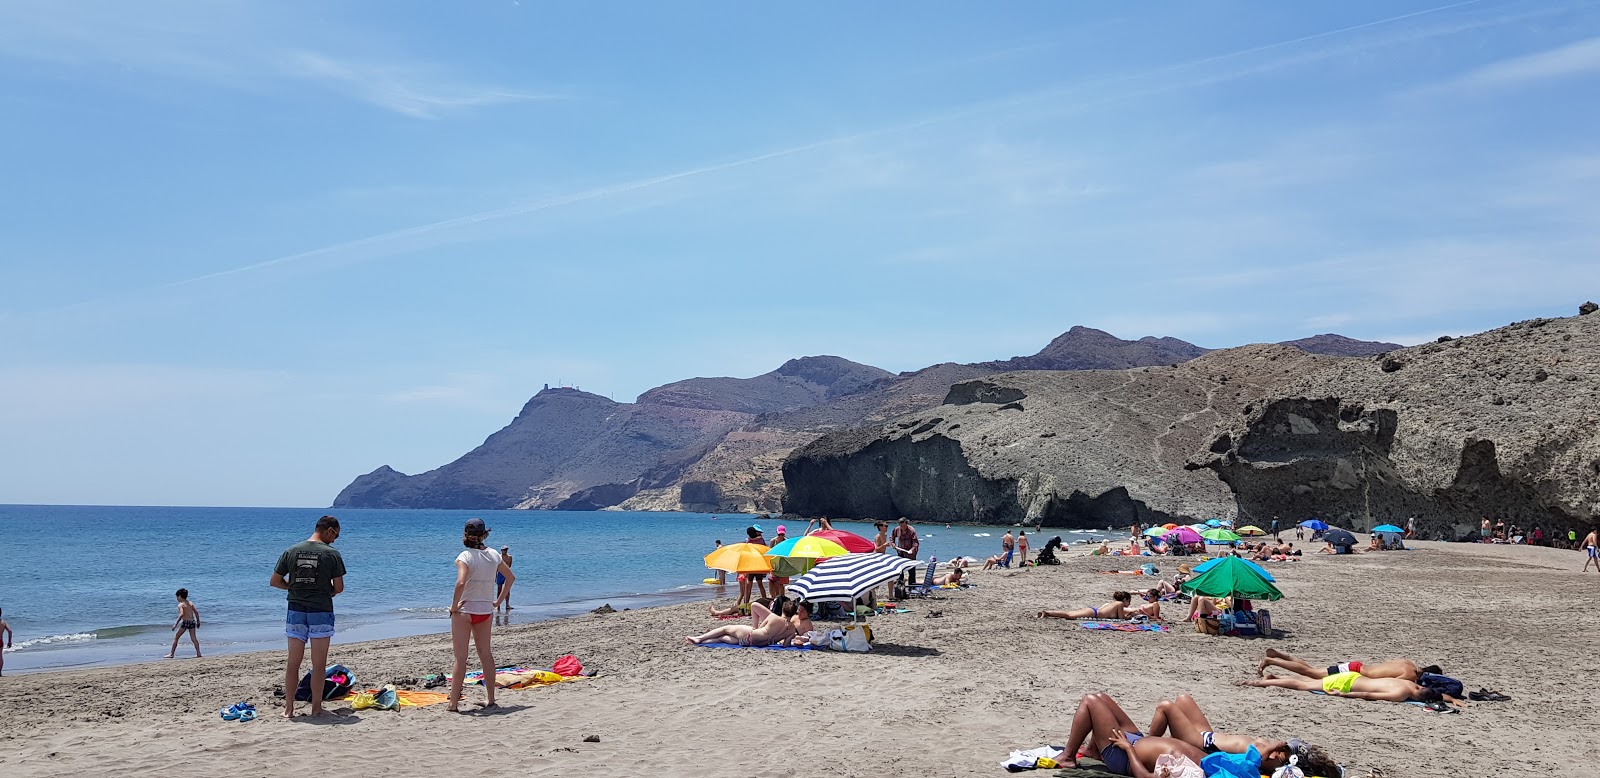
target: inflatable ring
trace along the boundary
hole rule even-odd
[[[703,584],[717,584],[719,583],[718,579],[714,578],[707,578],[703,579]]]

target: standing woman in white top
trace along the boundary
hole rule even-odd
[[[475,643],[482,668],[487,700],[484,708],[495,708],[496,670],[490,644],[493,614],[509,596],[515,576],[497,551],[485,546],[484,541],[490,531],[481,519],[473,518],[466,522],[463,533],[463,544],[467,548],[454,560],[458,573],[450,608],[454,661],[448,711],[457,712],[462,695],[470,642]],[[496,598],[496,573],[504,577],[504,584]]]

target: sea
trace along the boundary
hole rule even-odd
[[[703,558],[718,541],[742,542],[746,527],[759,521],[769,539],[780,522],[799,535],[805,524],[730,514],[638,512],[483,511],[266,508],[0,505],[0,615],[14,630],[13,647],[4,650],[5,673],[150,661],[164,657],[172,642],[176,588],[186,588],[202,616],[202,652],[216,654],[283,648],[284,593],[267,585],[283,549],[309,536],[318,517],[331,512],[341,520],[337,545],[346,563],[345,591],[336,601],[338,629],[334,644],[449,631],[448,609],[464,520],[481,517],[491,529],[490,546],[510,546],[516,574],[510,624],[573,616],[607,604],[619,610],[736,596],[735,586],[707,585]],[[982,559],[998,551],[1005,528],[919,522],[923,558],[965,555]],[[1043,533],[1075,544],[1123,534],[1050,529]],[[873,537],[871,524],[840,521],[834,527]],[[176,651],[181,658],[193,650],[186,637]]]

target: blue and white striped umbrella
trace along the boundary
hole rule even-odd
[[[855,553],[821,560],[811,571],[791,582],[785,589],[792,597],[815,602],[835,601],[852,602],[866,592],[917,566],[917,561],[879,553]]]

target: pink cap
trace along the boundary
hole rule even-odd
[[[783,525],[777,525],[776,532],[780,534],[786,534],[786,527]]]

